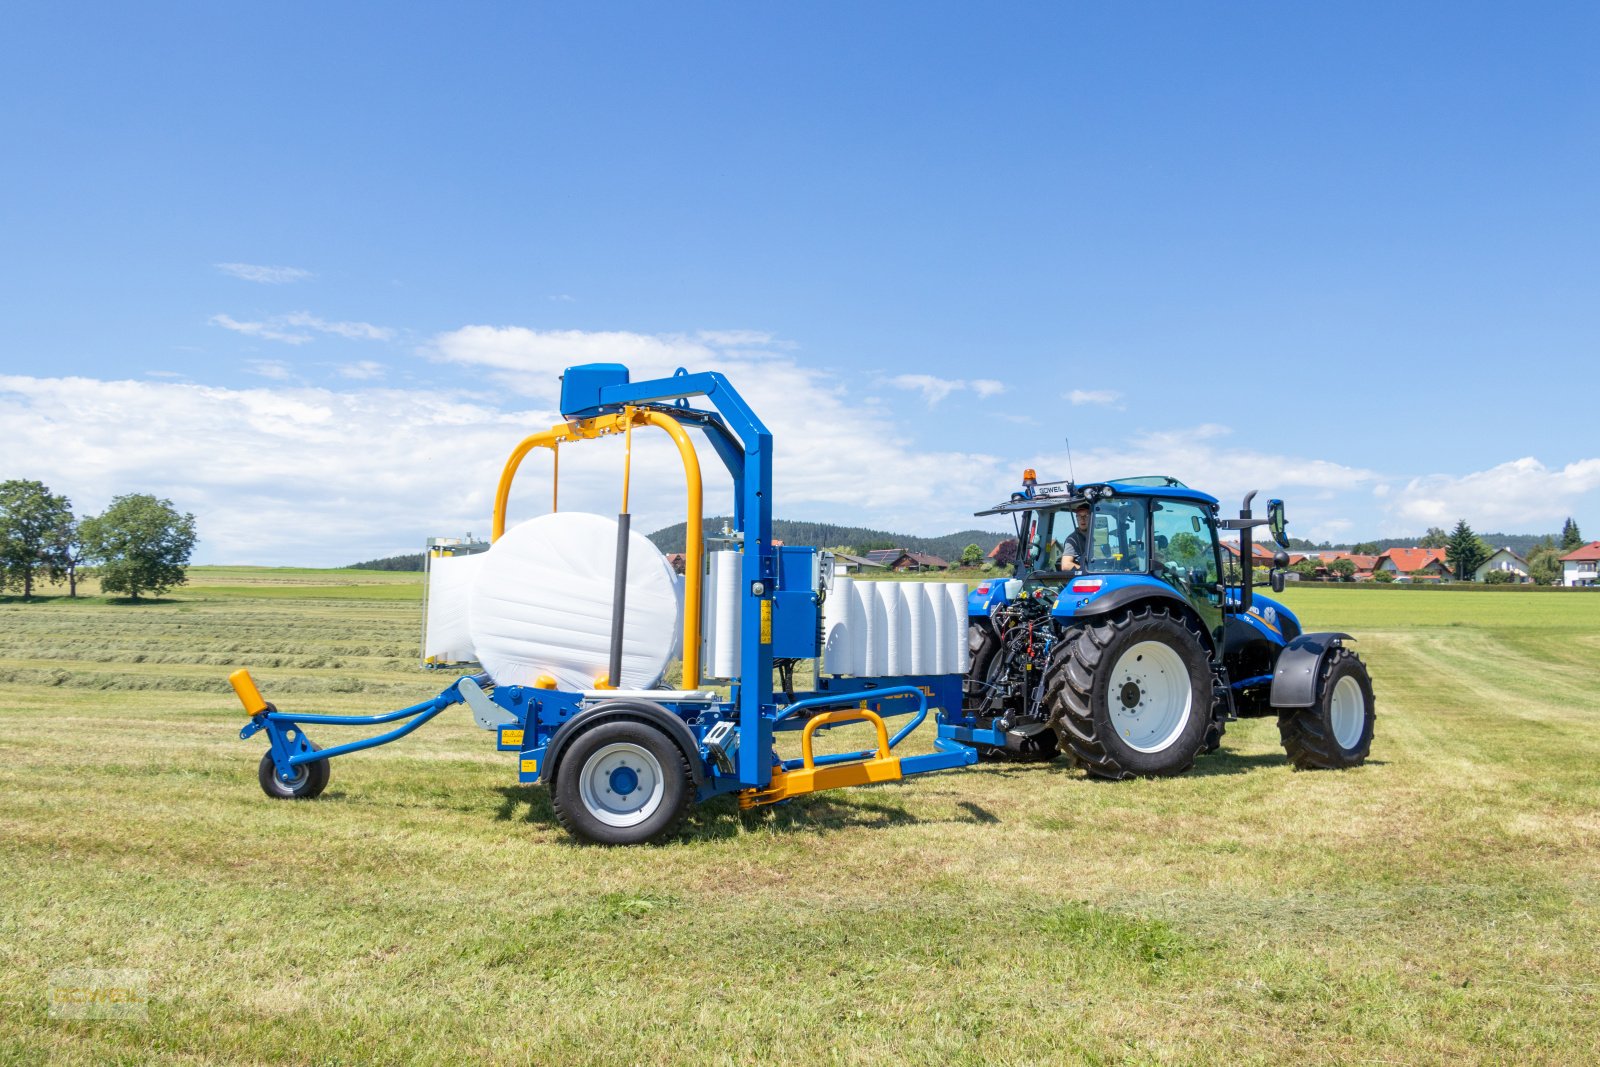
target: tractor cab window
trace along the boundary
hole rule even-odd
[[[1070,537],[1077,528],[1074,511],[1063,509],[1030,513],[1024,530],[1022,556],[1030,572],[1057,572],[1061,570]]]
[[[1090,550],[1085,572],[1142,572],[1147,569],[1149,545],[1147,526],[1147,506],[1144,497],[1102,499],[1094,505],[1089,532]]]
[[[1187,598],[1193,595],[1212,596],[1219,577],[1214,520],[1208,509],[1188,502],[1164,500],[1152,503],[1152,573],[1172,585]]]

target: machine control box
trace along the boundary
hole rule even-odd
[[[824,554],[811,547],[779,546],[776,550],[778,576],[773,598],[772,656],[784,658],[815,658],[821,654],[822,642],[821,615],[822,583],[821,558]]]

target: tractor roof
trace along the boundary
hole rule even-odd
[[[1028,510],[1054,509],[1092,502],[1103,497],[1130,496],[1182,500],[1206,506],[1216,506],[1219,502],[1213,496],[1186,486],[1176,479],[1164,476],[1142,476],[1076,486],[1073,482],[1041,483],[1033,487],[1032,494],[1017,493],[1008,501],[976,514],[982,516],[1011,513]]]

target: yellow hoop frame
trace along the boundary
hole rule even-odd
[[[521,462],[535,448],[550,447],[555,461],[551,512],[558,510],[559,476],[559,447],[561,443],[595,439],[620,433],[630,436],[624,482],[622,511],[627,509],[628,474],[631,470],[631,431],[634,426],[652,425],[663,429],[676,444],[685,468],[687,507],[682,687],[695,690],[700,684],[700,631],[704,545],[702,528],[703,494],[700,463],[693,445],[680,423],[661,411],[626,407],[622,412],[564,423],[525,438],[511,453],[503,469],[496,492],[491,538],[492,542],[504,535],[509,494]]]

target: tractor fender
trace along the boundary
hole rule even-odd
[[[1356,640],[1348,634],[1335,632],[1301,634],[1286,645],[1276,660],[1270,694],[1270,704],[1275,708],[1298,708],[1314,706],[1317,698],[1316,685],[1322,663],[1330,652],[1341,647],[1344,641]]]
[[[1201,621],[1189,601],[1164,582],[1145,577],[1101,592],[1080,597],[1070,593],[1070,585],[1063,590],[1052,613],[1056,622],[1063,625],[1093,618],[1122,609],[1138,602],[1156,601],[1193,620],[1208,646],[1212,643],[1213,638]]]
[[[615,720],[632,720],[659,727],[685,754],[696,789],[704,784],[705,773],[698,740],[684,721],[662,705],[642,699],[620,699],[601,703],[585,709],[561,726],[548,745],[543,763],[546,769],[540,778],[554,783],[564,749],[576,736],[598,723]]]

